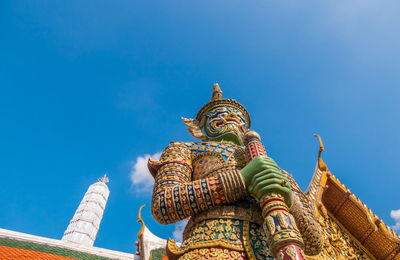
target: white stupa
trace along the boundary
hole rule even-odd
[[[63,235],[62,240],[84,245],[92,247],[96,238],[108,198],[109,194],[109,190],[106,184],[109,181],[105,174],[100,180],[89,187],[73,217]]]

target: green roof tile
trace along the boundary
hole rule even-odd
[[[102,257],[90,254],[72,250],[59,247],[55,246],[51,246],[42,244],[38,244],[33,242],[22,241],[13,239],[5,238],[0,238],[0,245],[9,247],[22,249],[46,253],[57,255],[84,260],[101,260],[112,259],[110,258]]]

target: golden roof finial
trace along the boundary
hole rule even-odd
[[[105,183],[108,183],[109,181],[109,179],[106,175],[105,173],[103,177],[98,179],[98,181]]]
[[[220,100],[222,99],[222,92],[220,88],[218,83],[216,83],[213,85],[212,98],[211,96],[211,101]]]
[[[328,170],[327,166],[323,161],[321,157],[322,152],[325,150],[323,145],[322,140],[319,135],[315,134],[313,135],[319,139],[320,148],[319,146],[318,163],[318,169],[323,172],[326,172]]]
[[[139,240],[142,235],[144,231],[145,225],[145,224],[142,218],[141,217],[141,211],[144,206],[145,208],[145,204],[143,205],[139,208],[138,216],[137,221],[137,222],[141,222],[141,228],[137,236],[138,236]]]

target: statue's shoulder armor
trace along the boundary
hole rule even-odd
[[[169,145],[164,149],[162,153],[159,161],[150,158],[148,161],[148,169],[154,178],[157,173],[158,169],[159,169],[164,165],[170,163],[177,163],[182,164],[186,166],[191,169],[192,167],[191,149],[189,148],[195,143],[189,142],[181,142],[171,141]]]
[[[165,148],[161,156],[160,160],[173,156],[178,156],[185,157],[190,156],[191,151],[191,147],[196,143],[192,142],[187,142],[171,141],[169,145]]]
[[[230,163],[237,164],[241,166],[245,166],[245,155],[244,148],[233,144],[217,142],[187,142],[171,141],[169,145],[163,151],[159,161],[149,159],[148,163],[148,167],[153,176],[155,176],[158,170],[166,163],[178,163],[183,164],[192,169],[193,162],[205,156],[214,156],[219,158],[222,163]]]

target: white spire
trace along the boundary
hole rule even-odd
[[[109,181],[105,174],[100,180],[89,187],[73,217],[63,235],[62,240],[72,242],[89,246],[93,246],[95,240],[99,229],[100,224],[109,194],[109,190],[106,184]]]

